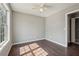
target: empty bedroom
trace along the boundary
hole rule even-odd
[[[0,56],[79,56],[79,26],[78,27],[79,23],[79,3],[0,3]]]

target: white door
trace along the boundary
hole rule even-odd
[[[72,18],[71,21],[71,42],[75,42],[75,18]]]

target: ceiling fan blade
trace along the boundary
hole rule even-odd
[[[43,7],[44,5],[45,4],[40,4],[40,7]]]
[[[40,9],[37,7],[33,7],[35,8],[31,8],[34,9]]]
[[[51,6],[45,4],[44,7],[51,8]]]
[[[36,8],[31,8],[34,9],[38,9]]]

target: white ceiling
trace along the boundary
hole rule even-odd
[[[40,3],[11,3],[12,10],[15,11],[23,13],[31,14],[36,16],[47,17],[52,14],[66,8],[71,6],[76,4],[74,3],[47,3],[44,5],[50,6],[50,8],[49,8],[45,11],[42,13],[41,14],[39,10],[37,10],[31,9],[34,7],[38,5],[40,5]]]

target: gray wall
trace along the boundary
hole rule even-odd
[[[67,45],[67,40],[64,38],[66,38],[65,27],[65,23],[66,25],[65,20],[65,14],[74,10],[79,9],[79,5],[75,5],[73,6],[72,6],[63,10],[51,15],[52,16],[47,17],[46,20],[46,38],[51,41],[59,44],[66,47]]]
[[[44,38],[45,38],[45,19],[42,17],[35,16],[27,14],[25,14],[17,12],[13,12],[13,37],[14,43],[18,43],[27,42],[33,41],[40,40]]]

